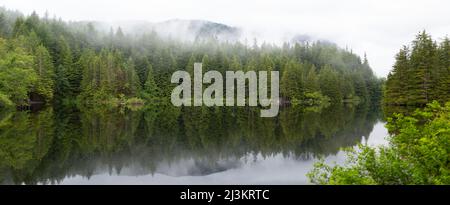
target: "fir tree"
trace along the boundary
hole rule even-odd
[[[424,31],[417,35],[416,40],[413,41],[411,54],[410,58],[410,62],[411,70],[410,68],[411,79],[409,89],[408,89],[410,98],[408,103],[418,105],[424,105],[429,102],[431,102],[432,96],[433,86],[434,88],[433,81],[434,81],[432,72],[434,71],[434,60],[436,48],[435,44],[429,35]]]
[[[41,45],[36,48],[35,53],[35,59],[34,57],[35,63],[35,70],[38,76],[38,80],[35,89],[36,92],[44,97],[46,101],[50,101],[53,99],[54,87],[54,83],[55,73],[50,54],[44,46]]]

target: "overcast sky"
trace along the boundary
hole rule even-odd
[[[184,19],[203,19],[240,27],[250,31],[260,33],[261,37],[267,41],[279,42],[289,36],[297,33],[310,35],[319,38],[328,39],[343,47],[347,46],[361,56],[366,52],[370,63],[375,72],[379,76],[386,76],[393,64],[395,53],[404,45],[409,43],[419,31],[425,29],[436,39],[441,39],[450,33],[450,0],[340,0],[312,0],[308,1],[298,0],[218,0],[146,0],[5,0],[1,0],[0,5],[10,9],[16,9],[28,15],[33,11],[43,15],[46,11],[52,16],[60,17],[64,20],[93,20],[111,22],[118,21],[141,20],[156,22],[175,18]]]

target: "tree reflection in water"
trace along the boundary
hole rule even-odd
[[[365,105],[353,106],[332,106],[319,111],[308,111],[293,107],[283,108],[277,118],[260,118],[259,108],[241,107],[177,107],[160,105],[153,107],[148,107],[139,111],[119,110],[115,111],[89,110],[79,110],[74,107],[45,108],[37,112],[13,111],[1,111],[0,116],[0,184],[37,184],[35,183],[56,184],[67,177],[78,175],[86,177],[101,173],[119,174],[126,168],[129,175],[139,175],[150,174],[164,170],[164,166],[185,160],[191,164],[191,168],[174,174],[191,175],[204,175],[242,166],[241,157],[256,156],[265,157],[279,155],[292,157],[300,161],[319,156],[335,155],[342,147],[353,146],[360,142],[362,136],[367,137],[380,117],[380,112]]]

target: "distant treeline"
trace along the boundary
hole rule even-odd
[[[406,105],[421,106],[436,100],[443,102],[450,101],[450,45],[448,37],[444,38],[440,43],[433,41],[430,35],[423,31],[417,35],[416,39],[412,43],[411,48],[407,46],[403,47],[396,56],[396,61],[392,71],[389,73],[386,85],[384,103],[392,105]]]
[[[38,100],[55,103],[59,102],[76,101],[84,105],[91,106],[108,104],[115,105],[130,102],[138,103],[142,100],[152,103],[169,101],[171,91],[177,85],[169,83],[172,73],[177,70],[193,70],[193,62],[203,62],[203,71],[216,70],[222,73],[228,70],[273,70],[280,71],[281,79],[281,95],[286,101],[308,105],[319,104],[326,101],[336,104],[346,102],[365,102],[378,103],[382,97],[381,86],[383,82],[374,75],[366,58],[362,59],[346,49],[341,49],[331,43],[315,42],[287,43],[281,46],[263,43],[261,44],[247,45],[240,42],[225,42],[213,36],[198,39],[194,42],[184,42],[161,37],[156,33],[126,34],[119,28],[106,32],[100,32],[90,23],[68,22],[46,17],[40,17],[34,13],[26,17],[19,13],[0,8],[0,105],[22,105],[34,100]]]

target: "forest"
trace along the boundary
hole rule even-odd
[[[435,40],[425,31],[419,32],[410,45],[402,47],[395,57],[395,64],[386,79],[377,77],[372,71],[367,55],[361,56],[328,41],[289,41],[280,45],[254,40],[250,43],[232,38],[222,39],[219,34],[223,30],[228,36],[235,33],[223,24],[213,23],[202,29],[202,34],[190,40],[180,40],[154,31],[130,32],[120,27],[110,27],[109,32],[99,27],[97,22],[73,22],[34,13],[27,15],[0,7],[0,183],[57,183],[68,176],[77,174],[89,178],[99,166],[117,174],[126,166],[139,166],[145,174],[154,173],[164,160],[171,162],[188,156],[199,160],[201,165],[210,169],[202,172],[212,173],[223,168],[215,164],[219,158],[238,159],[251,155],[273,156],[279,154],[297,159],[315,159],[325,155],[336,155],[346,146],[347,163],[332,166],[320,160],[308,174],[311,183],[320,184],[450,184],[450,47],[448,37]],[[172,74],[178,70],[186,71],[193,77],[194,63],[202,63],[203,73],[214,69],[224,75],[226,71],[280,71],[280,96],[283,107],[275,118],[260,118],[252,107],[177,107],[170,104],[171,91],[178,85],[170,82]],[[367,139],[375,125],[382,117],[386,122],[388,146],[373,147],[360,143],[362,139]],[[379,107],[383,108],[384,116],[380,116]]]
[[[2,8],[0,12],[0,106],[5,107],[23,106],[31,103],[42,102],[53,105],[58,104],[74,104],[84,107],[112,107],[136,105],[150,105],[170,102],[170,93],[176,85],[170,83],[170,75],[177,70],[193,71],[193,63],[198,62],[203,63],[203,71],[216,70],[222,73],[228,70],[280,71],[280,95],[284,101],[294,105],[309,106],[321,106],[326,104],[363,103],[377,104],[381,101],[383,80],[378,78],[373,74],[366,56],[362,59],[350,50],[339,48],[330,42],[295,42],[278,45],[255,41],[252,46],[236,41],[223,41],[212,35],[201,37],[192,42],[173,40],[169,37],[160,36],[157,32],[141,33],[124,33],[120,27],[111,29],[109,33],[100,31],[91,22],[65,22],[60,19],[38,16],[35,12],[28,16]]]

